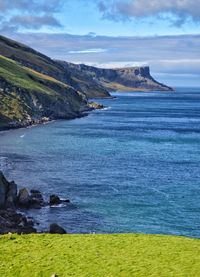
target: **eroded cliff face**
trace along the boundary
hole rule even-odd
[[[152,77],[150,73],[150,69],[148,66],[140,67],[119,68],[115,69],[104,69],[88,66],[81,64],[82,65],[77,65],[77,69],[81,71],[90,76],[100,84],[106,88],[112,90],[132,91],[139,90],[147,90],[168,91],[172,91],[173,89],[165,85],[158,82]]]
[[[70,85],[74,87],[76,89],[83,92],[88,98],[109,98],[111,97],[109,93],[107,88],[97,80],[98,79],[93,78],[93,74],[82,69],[80,65],[78,65],[71,63],[63,61],[57,61],[57,63],[61,65],[68,74],[70,74],[71,78]],[[87,65],[86,68],[87,70]]]

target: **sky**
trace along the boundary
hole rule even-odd
[[[200,0],[102,0],[13,0],[0,0],[0,33],[8,37],[18,40],[55,59],[65,60],[70,62],[81,63],[107,68],[145,65],[149,65],[153,76],[159,81],[172,86],[200,86]]]

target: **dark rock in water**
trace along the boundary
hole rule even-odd
[[[28,208],[30,206],[30,202],[31,198],[27,189],[25,188],[23,188],[19,190],[18,197],[18,204],[20,207],[24,207]]]
[[[50,199],[49,202],[50,206],[53,205],[58,205],[62,203],[70,203],[70,200],[68,199],[63,199],[65,200],[60,199],[60,197],[56,195],[50,195]]]
[[[0,170],[0,234],[5,234],[10,232],[13,233],[23,234],[33,233],[37,232],[34,226],[32,219],[28,218],[20,213],[16,213],[16,208],[31,209],[40,208],[46,205],[57,205],[63,203],[68,203],[71,202],[67,199],[63,200],[58,197],[60,196],[55,195],[51,195],[49,203],[45,202],[41,192],[38,190],[30,190],[30,193],[27,188],[23,188],[18,191],[15,182],[11,182],[7,181],[2,172]],[[56,224],[50,224],[50,233],[66,234],[66,230]]]
[[[2,172],[0,170],[0,207],[3,208],[5,207],[6,197],[7,190],[9,185],[8,181],[6,180]]]
[[[17,201],[17,184],[16,186],[15,181],[14,183],[13,181],[9,183],[7,194],[6,201],[6,208],[10,208],[15,209]]]
[[[8,182],[1,171],[0,172],[0,208],[15,208],[16,203],[17,199],[17,185],[12,181],[13,182]]]
[[[60,205],[58,204],[62,203],[61,199],[56,195],[50,195],[50,202],[49,200],[50,205]]]
[[[12,233],[23,234],[36,233],[36,229],[32,226],[34,225],[32,220],[28,220],[25,216],[12,210],[0,210],[0,234]]]
[[[66,234],[67,233],[66,230],[57,224],[55,223],[51,224],[50,227],[49,232],[52,234]]]
[[[46,204],[43,198],[42,193],[38,190],[31,190],[30,193],[30,202],[29,207],[32,208],[40,208],[46,205]]]
[[[32,209],[36,208],[40,208],[46,205],[46,204],[44,200],[41,192],[37,190],[31,190],[29,194],[29,191],[25,188],[19,190],[18,199],[18,206],[24,208],[28,208]]]
[[[5,205],[6,198],[7,182],[2,172],[0,172],[0,206],[2,209]]]

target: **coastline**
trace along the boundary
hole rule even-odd
[[[93,101],[94,99],[90,100],[92,101],[88,101],[88,103],[87,108],[86,108],[82,111],[76,114],[60,117],[42,117],[38,119],[25,120],[21,122],[13,122],[1,127],[2,123],[0,125],[0,132],[5,131],[13,130],[14,129],[27,128],[43,124],[45,124],[58,120],[71,120],[80,118],[88,116],[89,113],[95,110],[97,110],[107,108],[103,106],[103,105]],[[115,97],[110,96],[112,97],[102,98],[97,98],[100,99],[114,99]]]

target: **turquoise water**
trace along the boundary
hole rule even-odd
[[[200,237],[200,114],[200,89],[179,89],[173,93],[160,92],[144,93],[140,92],[132,93],[115,93],[116,99],[101,100],[108,108],[103,110],[95,111],[83,118],[69,121],[59,121],[26,129],[14,130],[0,134],[0,164],[7,176],[17,182],[21,186],[40,189],[47,196],[52,193],[58,194],[64,198],[71,198],[72,205],[48,208],[29,212],[38,219],[40,229],[45,230],[50,222],[56,222],[66,228],[67,232],[76,233],[94,232],[101,233],[136,232],[173,234]]]

